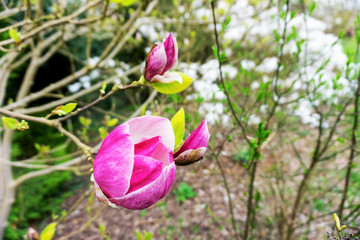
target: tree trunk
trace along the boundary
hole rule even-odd
[[[7,162],[11,161],[10,155],[11,153],[11,144],[12,140],[13,132],[12,130],[5,129],[3,139],[0,138],[0,239],[3,239],[5,229],[7,225],[7,221],[15,196],[15,187],[13,186],[13,182],[11,166]]]

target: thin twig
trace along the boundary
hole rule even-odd
[[[113,87],[113,89],[105,95],[103,96],[101,96],[97,99],[83,107],[80,108],[73,112],[72,112],[64,117],[57,119],[61,122],[66,120],[81,112],[86,110],[100,102],[106,99],[110,96],[116,92],[117,92],[120,90],[125,90],[127,89],[139,87],[141,85],[135,84],[132,84],[124,86],[118,85]]]
[[[24,33],[21,37],[22,42],[26,39],[30,38],[39,33],[52,27],[66,23],[70,21],[83,13],[89,9],[101,3],[103,1],[101,0],[97,0],[92,2],[91,2],[75,12],[70,15],[67,16],[62,18],[47,22],[40,26],[34,29],[27,33]],[[4,46],[15,43],[15,40],[11,39],[7,39],[7,40],[0,41],[0,46]]]
[[[235,239],[239,239],[239,235],[237,229],[235,220],[234,213],[231,196],[230,191],[230,189],[228,185],[225,173],[222,167],[221,163],[219,159],[219,156],[227,140],[227,138],[225,137],[220,146],[218,151],[214,156],[217,165],[218,165],[223,181],[224,185],[227,195],[228,199],[228,203],[230,212],[232,225],[234,233]],[[231,133],[233,130],[232,128],[227,135]]]
[[[220,81],[230,109],[232,115],[237,123],[240,127],[243,135],[248,144],[251,145],[251,142],[247,135],[245,126],[242,122],[238,117],[233,107],[233,105],[229,94],[225,85],[225,82],[223,78],[222,67],[222,65],[220,57],[220,49],[219,38],[216,25],[215,6],[214,0],[213,2],[212,0],[211,4],[213,20],[215,39],[217,48],[217,52],[219,67],[220,77]]]
[[[347,167],[346,177],[345,181],[345,185],[342,196],[341,202],[340,204],[338,214],[339,212],[339,218],[342,219],[343,211],[348,192],[351,174],[352,169],[354,166],[353,167],[353,162],[355,158],[356,153],[357,141],[358,119],[359,119],[358,115],[359,111],[360,86],[360,74],[358,77],[357,84],[357,88],[355,93],[354,104],[355,108],[354,112],[355,114],[353,118],[353,127],[351,133],[351,145],[349,159]]]

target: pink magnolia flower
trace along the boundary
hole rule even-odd
[[[174,182],[176,169],[175,167],[174,156],[180,165],[186,165],[201,159],[206,149],[209,139],[209,133],[206,121],[203,121],[201,125],[188,137],[178,151],[173,155],[175,140],[175,135],[171,122],[165,118],[153,116],[143,116],[131,120],[122,124],[112,131],[104,140],[95,159],[93,168],[95,191],[98,200],[114,207],[121,206],[130,209],[143,209],[151,206],[166,195]]]
[[[166,72],[169,70],[176,64],[178,57],[178,48],[176,40],[172,35],[172,32],[165,41],[159,44],[155,44],[148,54],[146,60],[144,72],[143,74],[146,81],[164,83],[168,83],[176,81],[182,84],[182,78],[180,74],[175,72]]]
[[[108,204],[114,207],[118,206],[122,206],[129,209],[143,209],[152,205],[165,196],[168,192],[174,181],[176,169],[173,159],[173,152],[175,140],[172,126],[169,120],[165,118],[152,116],[146,116],[133,119],[120,125],[106,137],[99,150],[96,158],[94,164],[93,172],[94,176],[95,192],[99,200]]]
[[[185,141],[180,148],[174,155],[174,161],[179,165],[187,165],[197,161],[201,159],[203,156],[206,150],[206,148],[208,144],[210,136],[209,131],[206,120],[204,120],[189,136]]]

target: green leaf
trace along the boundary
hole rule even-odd
[[[105,139],[108,134],[105,128],[106,127],[100,127],[98,130],[100,135],[102,139]]]
[[[145,116],[146,111],[146,107],[144,104],[142,107],[141,116]]]
[[[142,210],[140,213],[140,215],[141,217],[145,217],[147,212],[146,210]]]
[[[76,108],[77,104],[78,103],[69,103],[64,106],[62,105],[54,109],[52,112],[53,115],[57,115],[61,116],[66,115],[71,112]]]
[[[105,232],[106,226],[104,224],[100,224],[99,227],[99,231],[101,236],[103,237],[107,234]]]
[[[231,16],[228,16],[226,20],[223,22],[222,23],[222,27],[220,33],[224,32],[228,27],[229,24],[231,20]]]
[[[144,238],[140,231],[138,230],[136,230],[135,235],[136,233],[137,240],[142,240]]]
[[[145,240],[152,240],[153,236],[153,233],[151,232],[145,232]]]
[[[341,225],[340,220],[336,213],[334,213],[333,216],[336,228],[338,232],[340,232],[348,226],[345,225]]]
[[[136,2],[138,0],[110,0],[110,2],[115,2],[113,3],[121,4],[121,5],[126,7],[130,6]]]
[[[38,4],[38,0],[30,0],[29,2],[33,5],[37,5]],[[24,0],[24,2],[26,5],[28,1],[26,0]]]
[[[8,32],[10,37],[17,43],[21,41],[21,34],[14,29],[12,28],[10,28]]]
[[[2,119],[4,123],[5,127],[7,127],[9,129],[13,130],[17,128],[17,124],[19,123],[18,120],[12,118],[4,117]]]
[[[314,1],[310,4],[309,9],[309,16],[311,16],[313,12],[316,7],[316,2]]]
[[[175,146],[179,145],[182,141],[185,133],[185,113],[182,107],[173,117],[171,120],[171,123],[174,131],[175,137]]]
[[[112,119],[107,122],[107,126],[110,127],[112,127],[118,123],[118,119],[114,118],[115,119]]]
[[[23,131],[27,129],[29,129],[28,123],[24,120],[22,120],[19,124],[18,122],[16,128],[21,131]]]
[[[100,90],[100,95],[104,95],[106,93],[106,89],[107,85],[105,81],[102,85],[101,89]]]
[[[226,62],[226,53],[224,52],[223,51],[220,55],[220,62],[222,63]]]
[[[175,72],[179,74],[180,74],[183,80],[183,81],[181,84],[178,82],[177,81],[169,83],[152,83],[151,86],[152,86],[159,92],[165,94],[173,94],[178,93],[184,90],[192,83],[193,79],[186,75],[180,72]]]
[[[57,222],[52,222],[54,223],[51,223],[45,227],[43,231],[41,232],[40,236],[40,240],[51,240],[53,237],[54,236],[57,224]]]
[[[40,144],[39,143],[35,143],[34,146],[38,152],[41,152],[42,148]]]
[[[219,58],[217,48],[214,44],[212,47],[212,49],[213,53],[216,59],[219,60]]]
[[[83,126],[88,127],[92,122],[92,120],[84,117],[82,116],[80,116],[79,119],[80,122]]]

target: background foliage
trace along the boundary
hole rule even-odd
[[[358,127],[353,124],[358,121],[357,97],[359,73],[358,55],[359,33],[358,4],[348,1],[305,1],[218,0],[213,3],[217,32],[215,36],[211,3],[205,0],[171,1],[160,0],[149,14],[142,13],[134,26],[123,32],[119,29],[144,5],[151,1],[136,1],[128,6],[109,2],[109,14],[101,21],[84,25],[85,31],[63,42],[53,55],[37,69],[29,93],[33,93],[74,73],[84,67],[97,63],[108,45],[120,32],[122,37],[132,30],[121,49],[103,65],[90,70],[70,83],[27,105],[28,110],[80,92],[107,81],[107,92],[116,84],[127,84],[140,78],[144,60],[153,43],[162,40],[170,31],[176,35],[179,48],[179,62],[175,68],[196,79],[191,87],[181,93],[166,95],[156,94],[152,88],[145,87],[118,92],[104,101],[66,121],[66,127],[88,145],[95,146],[117,125],[129,118],[133,113],[171,117],[183,106],[186,112],[187,135],[205,118],[209,122],[212,138],[204,160],[188,167],[178,168],[176,182],[168,196],[153,208],[139,212],[108,209],[99,205],[89,189],[90,167],[84,161],[71,171],[58,171],[26,181],[17,188],[15,201],[8,219],[5,239],[23,239],[29,226],[40,230],[55,219],[60,222],[55,237],[85,239],[89,237],[122,239],[299,239],[334,239],[337,234],[331,214],[336,212],[347,226],[346,233],[359,237],[360,203],[358,191],[360,182],[358,159]],[[11,149],[11,161],[36,164],[58,165],[81,155],[76,146],[56,130],[32,122],[28,131],[14,133]],[[43,4],[44,14],[55,19],[68,15],[87,3],[80,1],[65,1],[61,4],[49,0],[30,3],[36,11],[37,4]],[[19,88],[29,68],[29,60],[12,69],[8,82],[3,107],[15,102]],[[99,97],[99,88],[73,100],[81,107]],[[0,20],[1,29],[26,18],[24,12]],[[13,167],[14,179],[35,170]],[[79,19],[100,15],[100,8],[86,11]],[[30,115],[42,117],[48,115],[51,109],[33,110]],[[19,59],[34,51],[34,47],[27,45],[19,52]],[[52,30],[33,40],[35,45],[52,34]],[[8,31],[1,31],[0,40],[10,39]],[[346,181],[348,186],[345,204],[341,206]],[[2,1],[9,6],[16,6],[18,2]],[[76,211],[71,208],[81,198]],[[119,221],[126,223],[117,231]],[[123,73],[135,68],[128,76]],[[7,54],[0,51],[0,57]],[[351,150],[354,156],[350,162]]]

